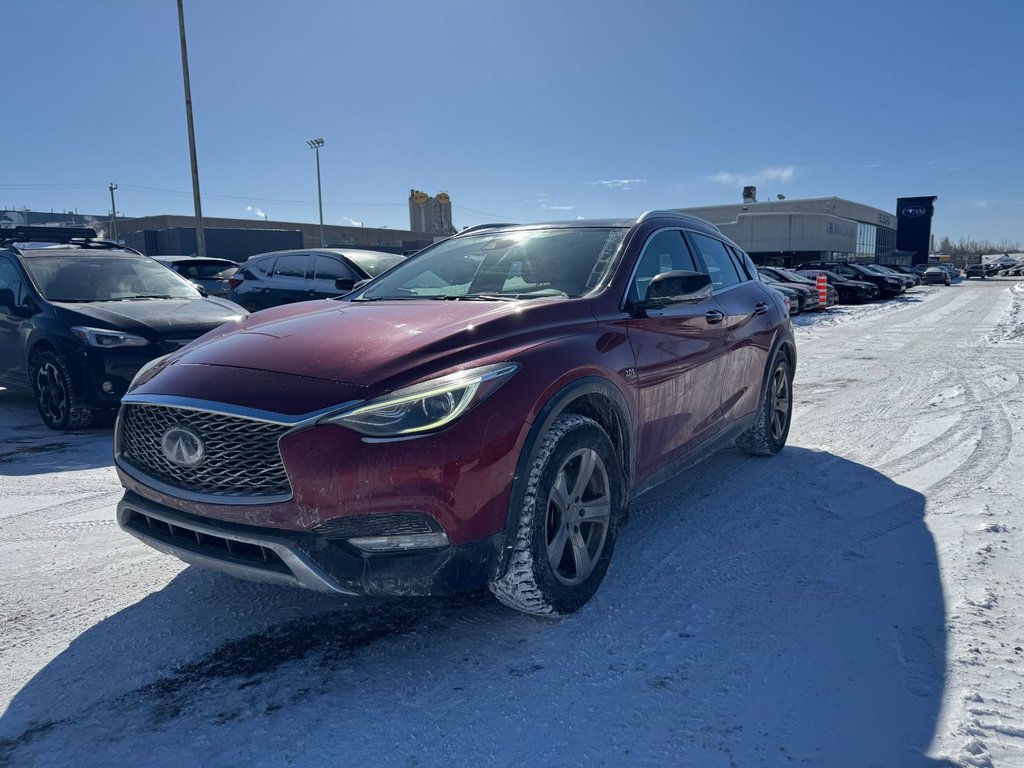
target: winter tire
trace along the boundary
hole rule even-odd
[[[737,447],[749,454],[764,456],[772,456],[778,453],[785,445],[790,427],[793,406],[792,389],[793,369],[786,352],[780,349],[774,355],[762,400],[756,414],[753,426],[741,435],[736,442]]]
[[[31,361],[31,380],[35,402],[41,417],[45,424],[53,430],[68,431],[89,427],[96,421],[96,410],[78,404],[74,394],[71,377],[62,358],[50,352],[37,354]]]
[[[623,482],[616,452],[606,432],[593,419],[573,414],[558,416],[545,435],[531,468],[527,488],[521,506],[519,527],[507,572],[488,586],[497,599],[509,607],[535,615],[555,615],[573,613],[593,596],[605,575],[613,552],[622,504]]]

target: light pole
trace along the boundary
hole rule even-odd
[[[315,151],[316,155],[317,180],[320,232],[320,242],[321,248],[325,246],[323,222],[321,182],[319,156],[319,149],[325,145],[324,138],[316,138],[307,141],[308,146]]]
[[[197,256],[206,257],[205,236],[201,208],[198,170],[192,110],[192,105],[186,43],[183,5],[182,0],[177,0],[184,89],[189,141],[195,216],[195,224],[197,244]]]
[[[110,192],[111,200],[111,239],[116,242],[117,238],[116,205],[115,204],[114,191],[119,188],[117,185],[111,182],[108,188]]]

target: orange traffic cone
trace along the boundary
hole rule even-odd
[[[819,273],[816,280],[816,285],[819,298],[819,308],[822,310],[827,310],[828,286],[827,276],[823,273]]]

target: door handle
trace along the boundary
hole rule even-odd
[[[754,314],[763,314],[768,311],[768,304],[765,302],[758,302],[754,308]]]
[[[724,314],[717,310],[711,310],[706,312],[705,317],[707,323],[711,324],[715,324],[721,322],[724,318]]]

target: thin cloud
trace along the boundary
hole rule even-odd
[[[574,206],[570,205],[562,206],[550,206],[546,204],[542,204],[542,207],[547,210],[556,210],[567,211],[574,210]]]
[[[363,222],[352,219],[348,217],[341,217],[340,221],[345,224],[350,226],[361,227],[363,226]]]
[[[796,173],[794,166],[780,166],[764,168],[755,172],[742,173],[722,172],[710,176],[709,180],[716,183],[732,186],[764,183],[768,182],[787,183],[793,179]]]
[[[972,202],[975,207],[983,209],[989,207],[989,201],[985,200],[977,200]]]
[[[246,210],[262,218],[266,219],[266,213],[258,207],[249,205],[251,206],[247,206]]]
[[[613,180],[601,180],[590,183],[595,186],[602,186],[608,189],[629,190],[636,186],[647,183],[647,179],[617,179]]]

